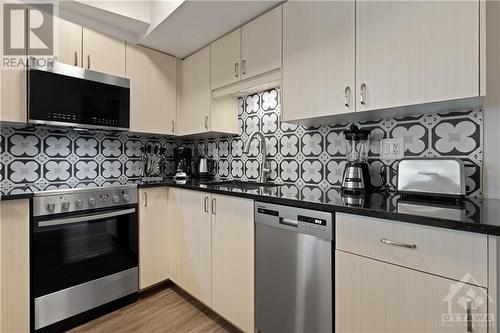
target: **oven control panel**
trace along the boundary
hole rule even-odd
[[[33,215],[34,217],[88,210],[133,204],[138,204],[138,193],[136,185],[125,185],[100,188],[71,189],[56,191],[49,191],[38,194],[35,194],[33,201]]]

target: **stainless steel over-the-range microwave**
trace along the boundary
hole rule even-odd
[[[55,62],[49,66],[43,67],[32,66],[28,71],[28,123],[84,128],[96,128],[120,130],[125,130],[129,128],[130,90],[130,83],[129,79]]]

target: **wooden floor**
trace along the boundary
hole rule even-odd
[[[139,301],[71,330],[72,333],[81,333],[86,332],[101,333],[142,332],[140,333],[159,332],[191,333],[198,332],[215,332],[219,333],[226,332],[240,332],[226,321],[176,286],[170,286],[170,287],[155,291],[141,297]]]

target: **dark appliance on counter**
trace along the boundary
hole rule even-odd
[[[93,129],[129,130],[130,86],[129,79],[115,76],[55,62],[51,66],[43,67],[30,67],[28,71],[28,122],[34,124],[41,124]]]
[[[179,147],[174,149],[175,172],[174,179],[185,179],[191,177],[192,173],[192,149],[184,147]]]
[[[52,332],[63,331],[136,300],[138,289],[138,202],[136,185],[125,185],[112,187],[58,190],[35,193],[32,204],[31,241],[31,324],[32,330],[39,332]]]
[[[369,167],[367,162],[368,158],[369,141],[370,131],[360,129],[355,125],[351,125],[349,129],[343,132],[345,140],[346,154],[347,162],[344,171],[342,183],[342,191],[351,194],[360,194],[370,192],[372,186],[371,185]]]

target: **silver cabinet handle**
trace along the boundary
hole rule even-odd
[[[363,105],[367,104],[366,103],[366,84],[364,83],[361,84],[360,93],[360,103]]]
[[[209,120],[208,116],[205,116],[204,122],[204,126],[207,130],[208,128],[208,120]]]
[[[174,133],[175,131],[175,123],[172,119],[171,124],[171,132]]]
[[[381,238],[381,242],[388,245],[392,245],[406,248],[411,249],[415,249],[418,247],[414,244],[411,244],[403,243],[386,239],[385,238]]]
[[[76,51],[74,53],[74,66],[78,66],[78,55]]]
[[[90,69],[91,65],[90,56],[91,55],[87,54],[87,69]]]
[[[206,198],[205,196],[203,205],[204,207],[204,212],[208,213],[209,212],[208,209],[208,202],[209,198],[207,196]]]
[[[234,68],[235,73],[235,77],[239,77],[239,63],[235,63],[235,70]]]
[[[212,201],[211,206],[212,214],[214,214],[215,216],[216,212],[216,198],[213,198]]]
[[[467,332],[473,332],[472,323],[472,305],[470,300],[467,300]]]
[[[148,193],[144,192],[144,206],[146,207],[148,204],[148,199],[147,194]]]
[[[242,63],[242,75],[245,75],[246,73],[246,60],[243,60]]]
[[[345,87],[344,96],[344,103],[345,107],[350,107],[350,87],[348,86]]]

